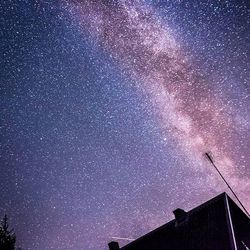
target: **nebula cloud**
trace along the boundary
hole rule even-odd
[[[204,171],[204,174],[209,173],[209,166],[204,157],[205,152],[212,152],[214,159],[219,168],[246,203],[250,206],[250,181],[247,176],[240,176],[241,159],[247,156],[247,146],[250,140],[239,141],[239,133],[242,137],[249,128],[249,120],[245,121],[246,126],[241,126],[235,116],[237,112],[229,105],[221,101],[214,91],[213,87],[209,82],[205,73],[192,64],[192,60],[188,57],[176,38],[174,33],[161,18],[157,16],[152,8],[140,1],[74,1],[64,3],[74,19],[82,30],[90,33],[96,46],[101,46],[114,60],[118,62],[122,71],[135,82],[140,89],[149,95],[159,120],[160,125],[167,135],[174,137],[176,141],[176,146],[191,162],[196,171]]]

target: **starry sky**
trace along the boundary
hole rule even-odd
[[[203,154],[208,151],[249,212],[250,208],[250,162],[249,153],[250,103],[249,99],[250,71],[249,45],[250,41],[250,7],[247,0],[144,0],[140,1],[124,0],[7,0],[0,3],[0,80],[0,215],[8,214],[17,236],[17,244],[26,250],[106,250],[108,242],[117,237],[134,239],[173,218],[172,211],[178,207],[188,210],[224,191],[231,194]],[[119,240],[120,245],[128,244],[127,240]]]

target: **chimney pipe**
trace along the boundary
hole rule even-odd
[[[173,212],[175,216],[176,223],[177,225],[185,221],[187,217],[187,212],[186,212],[182,209],[178,208],[173,211]]]
[[[119,250],[120,248],[118,242],[113,241],[108,244],[109,246],[109,250]]]

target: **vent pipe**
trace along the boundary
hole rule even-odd
[[[113,241],[108,244],[109,246],[109,250],[119,250],[120,248],[118,242]]]

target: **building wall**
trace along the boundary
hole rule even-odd
[[[238,250],[247,250],[246,245],[250,250],[250,220],[241,210],[230,198],[229,201],[229,205],[231,213],[232,221],[235,234],[236,241]],[[245,243],[245,247],[244,245]]]

